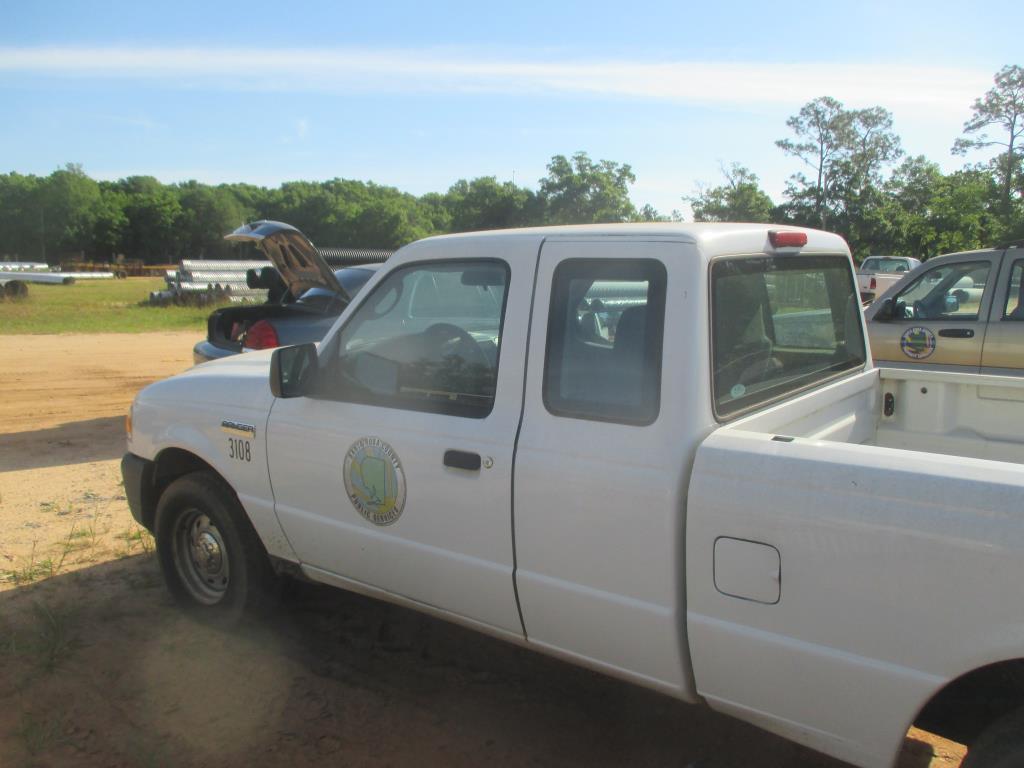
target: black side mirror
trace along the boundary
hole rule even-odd
[[[278,398],[290,398],[304,396],[312,390],[317,370],[317,351],[315,343],[308,343],[298,345],[276,348],[272,354],[269,374],[271,393]]]
[[[894,303],[892,297],[882,300],[872,319],[879,322],[891,322],[894,318]]]

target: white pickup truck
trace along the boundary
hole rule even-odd
[[[922,263],[919,259],[908,257],[884,256],[871,256],[864,260],[857,271],[858,288],[862,302],[870,302],[887,291],[891,286],[901,281],[904,276]]]
[[[181,605],[207,620],[229,622],[264,598],[282,572],[393,601],[731,715],[859,766],[891,766],[912,723],[969,745],[969,766],[1021,765],[1024,744],[1024,379],[872,368],[850,255],[842,238],[822,232],[760,225],[644,224],[529,229],[432,238],[404,247],[374,276],[321,342],[212,361],[144,389],[132,405],[123,475],[132,514],[156,535],[158,557],[170,590]],[[289,226],[261,221],[250,232],[266,248],[288,248]]]

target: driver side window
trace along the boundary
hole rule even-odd
[[[424,263],[398,269],[378,284],[341,331],[330,373],[330,393],[339,399],[382,406],[476,418],[486,417],[493,407],[501,333],[509,274],[508,264],[494,260]]]
[[[895,297],[894,316],[899,319],[962,320],[977,320],[990,269],[990,263],[985,261],[948,264],[923,273]]]

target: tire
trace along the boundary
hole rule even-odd
[[[1014,711],[998,720],[982,732],[978,739],[969,747],[967,755],[960,768],[1024,768],[1024,707]]]
[[[165,582],[174,599],[185,611],[205,623],[227,627],[234,626],[245,614],[253,614],[270,603],[277,591],[277,580],[265,549],[231,489],[217,476],[209,472],[196,472],[173,481],[162,494],[156,510],[154,529],[158,559]]]

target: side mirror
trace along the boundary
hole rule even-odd
[[[894,302],[891,297],[882,300],[872,319],[879,322],[891,322],[894,318]]]
[[[278,398],[290,398],[303,396],[310,392],[317,373],[317,350],[314,342],[298,345],[276,348],[272,354],[269,375],[271,393]]]

